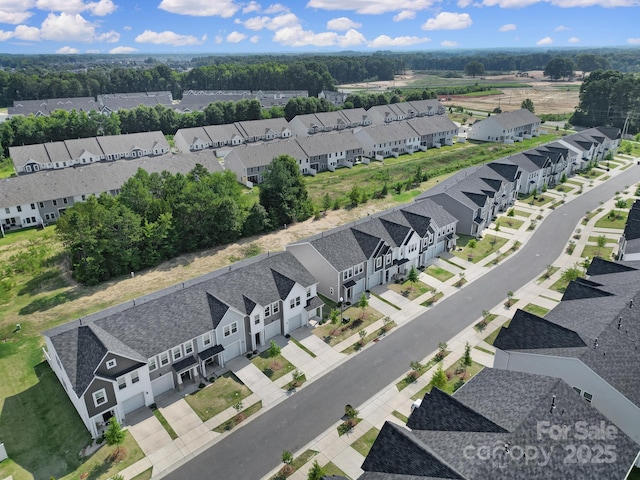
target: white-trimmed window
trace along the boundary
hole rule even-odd
[[[120,390],[124,389],[127,385],[126,382],[126,378],[123,376],[117,378],[118,388]]]
[[[107,402],[107,398],[105,389],[100,389],[92,394],[95,406],[98,407],[106,403]]]
[[[311,290],[309,287],[306,291],[306,297],[309,298],[311,297]]]
[[[392,260],[392,256],[390,253],[386,255],[386,263],[389,264],[390,264]]]
[[[233,323],[224,327],[223,331],[224,337],[227,337],[238,332],[238,326],[237,322],[233,322]]]
[[[182,351],[180,346],[176,347],[175,346],[172,350],[172,354],[173,358],[174,361],[180,359],[182,356]]]
[[[280,303],[276,302],[272,304],[272,310],[273,314],[279,313],[279,304]]]
[[[106,368],[109,369],[115,368],[117,364],[117,360],[114,358],[110,359],[106,362]]]
[[[266,306],[264,310],[264,315],[265,317],[269,317],[271,314],[271,305],[267,306]],[[259,318],[259,315],[256,316]]]
[[[363,273],[364,269],[364,264],[360,264],[354,267],[354,275],[357,275]]]
[[[131,380],[132,384],[139,382],[139,375],[137,371],[133,371],[131,374]]]
[[[184,343],[184,349],[185,355],[189,355],[193,353],[194,349],[193,350],[193,345],[192,341],[191,341]]]
[[[168,352],[164,352],[160,354],[160,365],[163,366],[167,365],[169,362],[169,357]]]
[[[295,298],[296,302],[296,306],[299,306],[301,302],[301,297],[299,296]]]
[[[153,371],[157,369],[157,364],[156,357],[152,357],[151,359],[150,357],[148,361],[149,371]]]
[[[292,298],[290,301],[290,308],[292,309],[300,305],[300,297],[295,297],[297,298]]]
[[[382,266],[382,257],[377,257],[376,260],[376,268],[381,268]]]
[[[343,280],[346,280],[352,277],[353,275],[353,269],[351,268],[349,269],[344,271],[343,274]]]
[[[210,345],[211,343],[211,334],[209,333],[207,333],[202,336],[203,345],[206,346]]]
[[[258,314],[257,313],[254,317],[254,323],[255,325],[259,325],[260,323],[260,315]]]

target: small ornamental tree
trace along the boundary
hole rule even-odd
[[[358,302],[358,308],[362,309],[361,310],[361,314],[359,318],[364,319],[365,315],[365,311],[369,304],[365,293],[363,293],[360,298]]]
[[[115,417],[111,417],[109,421],[109,425],[104,435],[107,445],[117,447],[114,453],[115,457],[119,456],[120,452],[120,447],[124,441],[125,437],[125,432],[118,421]]]
[[[462,364],[466,367],[470,367],[473,363],[471,355],[471,347],[469,343],[467,342],[465,346],[465,349],[462,360]]]
[[[320,465],[317,460],[315,460],[310,470],[309,471],[307,479],[310,480],[322,480],[327,474],[326,470],[322,467]]]
[[[269,349],[268,350],[268,356],[272,358],[277,356],[281,354],[281,349],[274,340],[271,340]]]
[[[432,376],[431,382],[432,386],[443,390],[447,383],[447,377],[440,364]]]
[[[413,290],[415,288],[415,284],[419,281],[419,276],[417,271],[414,266],[412,266],[408,274],[407,279],[410,283],[411,284],[410,288]]]
[[[331,332],[332,335],[334,335],[337,329],[337,326],[339,322],[340,316],[340,312],[336,309],[332,309],[329,314],[330,322],[334,327],[333,328]]]

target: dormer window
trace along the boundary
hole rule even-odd
[[[115,358],[107,361],[106,364],[107,369],[111,369],[116,367],[117,363],[117,361]]]

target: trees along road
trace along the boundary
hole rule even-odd
[[[583,194],[553,211],[539,225],[530,239],[520,250],[476,280],[449,297],[442,300],[421,315],[390,334],[383,341],[362,351],[287,399],[246,424],[230,435],[166,475],[165,478],[182,480],[200,478],[255,480],[262,478],[279,464],[283,450],[296,451],[321,434],[342,416],[346,404],[358,406],[405,373],[413,360],[421,359],[437,349],[438,343],[447,341],[479,318],[483,310],[489,310],[505,300],[507,291],[516,291],[539,275],[558,258],[577,224],[587,211],[597,209],[600,201],[610,200],[619,191],[640,181],[640,166],[634,165],[601,185],[586,189]]]

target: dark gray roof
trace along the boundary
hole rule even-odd
[[[620,263],[613,262],[605,260],[600,257],[595,257],[591,262],[587,270],[587,275],[592,276],[605,275],[615,273],[620,273],[632,271],[637,270],[634,267]]]
[[[462,478],[472,480],[514,480],[547,479],[623,478],[634,463],[639,446],[618,429],[611,445],[617,454],[617,461],[610,463],[567,463],[566,443],[578,443],[573,429],[567,441],[559,441],[546,434],[539,434],[539,422],[546,422],[550,425],[575,425],[577,421],[596,426],[612,426],[609,421],[562,380],[554,378],[505,370],[485,368],[464,386],[455,393],[453,402],[445,400],[442,393],[435,391],[425,396],[422,404],[416,411],[434,404],[435,411],[429,414],[435,427],[446,427],[442,430],[415,428],[411,431],[387,423],[382,429],[362,467],[365,472],[359,480],[422,480],[426,478]],[[542,448],[548,454],[547,461],[533,461],[532,455],[533,447],[540,454]],[[578,442],[595,449],[603,440],[588,438]],[[460,421],[438,418],[438,411],[452,417],[461,416]],[[530,447],[526,458],[521,455],[525,447]]]
[[[514,315],[508,327],[502,328],[494,342],[494,347],[504,350],[514,350],[529,349],[586,347],[585,343],[576,332],[560,326],[519,308]]]
[[[224,351],[224,347],[221,345],[216,345],[205,350],[198,352],[198,357],[202,360],[206,360]]]
[[[640,200],[635,200],[630,209],[623,234],[626,241],[633,240],[640,238]]]
[[[508,433],[505,429],[475,411],[437,388],[433,388],[430,393],[426,394],[420,406],[414,409],[406,425],[413,430],[431,430],[440,431],[473,432]]]
[[[540,119],[528,110],[526,109],[515,110],[517,111],[506,112],[496,115],[492,115],[490,118],[494,119],[499,125],[506,129],[516,128],[536,123],[540,124]],[[488,119],[481,121],[487,121]]]
[[[613,294],[580,281],[571,281],[568,285],[563,295],[562,300],[576,300],[590,298],[604,297],[613,295]]]

